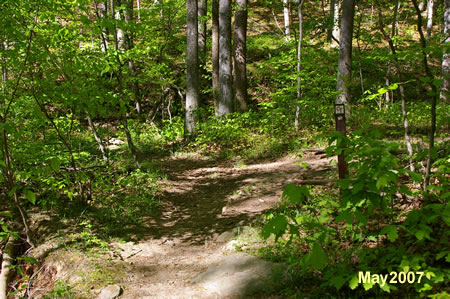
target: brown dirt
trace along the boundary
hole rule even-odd
[[[161,206],[158,215],[148,222],[146,237],[135,243],[113,244],[119,253],[112,261],[125,275],[113,282],[124,288],[122,298],[208,298],[199,286],[192,285],[191,281],[213,263],[224,256],[223,243],[216,242],[217,237],[222,233],[236,227],[249,224],[265,211],[277,205],[284,187],[289,183],[304,179],[320,179],[331,166],[328,159],[310,153],[301,160],[309,165],[305,167],[295,163],[298,159],[288,156],[271,161],[266,161],[245,165],[234,165],[229,162],[219,162],[198,157],[184,157],[170,158],[160,163],[168,178],[162,182],[163,188]]]

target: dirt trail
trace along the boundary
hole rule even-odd
[[[330,168],[329,159],[322,159],[311,153],[302,160],[308,164],[308,168],[295,164],[296,159],[292,157],[284,157],[273,161],[236,167],[227,163],[218,163],[214,161],[195,158],[170,159],[161,164],[169,178],[164,184],[162,207],[159,215],[149,226],[150,231],[148,237],[136,244],[121,244],[123,260],[127,262],[127,276],[119,283],[123,286],[124,292],[121,298],[203,298],[207,297],[200,287],[192,285],[191,281],[213,263],[223,257],[223,243],[216,242],[217,236],[228,230],[251,222],[253,218],[277,204],[283,189],[288,183],[303,179],[320,179],[326,169]]]

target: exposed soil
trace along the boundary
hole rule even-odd
[[[286,185],[304,179],[321,179],[331,167],[328,159],[313,153],[309,153],[301,160],[309,166],[298,165],[297,158],[288,156],[271,161],[265,161],[247,165],[234,165],[229,162],[219,162],[198,157],[171,158],[160,163],[168,178],[163,183],[163,193],[159,214],[148,222],[146,237],[136,243],[114,244],[118,253],[112,261],[124,275],[115,282],[123,288],[122,298],[208,298],[202,288],[192,284],[192,280],[207,269],[207,267],[224,256],[224,243],[217,242],[217,237],[222,233],[238,226],[248,225],[254,221],[266,210],[276,206]]]

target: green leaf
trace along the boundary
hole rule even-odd
[[[374,283],[372,282],[365,282],[367,283],[363,283],[363,286],[366,291],[370,290],[374,285]]]
[[[271,234],[275,235],[277,239],[285,233],[287,228],[288,224],[286,217],[283,215],[278,215],[269,221],[264,227],[262,231],[262,233],[263,237],[267,239]]]
[[[390,293],[391,287],[392,286],[387,283],[386,283],[382,286],[379,287],[384,291],[388,293]]]
[[[36,195],[31,191],[27,189],[24,192],[25,195],[30,202],[34,205],[36,202]]]
[[[56,172],[58,172],[60,169],[61,162],[60,161],[58,158],[55,157],[51,159],[50,164],[52,169]]]
[[[344,220],[349,224],[351,224],[353,221],[353,215],[350,211],[346,210],[345,210],[338,215],[335,220],[336,222],[340,222]]]
[[[305,186],[296,186],[293,184],[288,184],[285,189],[282,195],[282,198],[293,204],[299,204],[303,202],[309,195],[309,191],[307,187]]]
[[[349,282],[349,285],[350,289],[355,290],[358,285],[359,284],[357,275],[355,274]]]
[[[383,94],[387,92],[389,90],[386,88],[382,88],[377,91],[379,95],[380,94]]]
[[[339,276],[334,276],[330,281],[333,286],[338,290],[344,285],[346,281],[343,277],[338,275]]]
[[[392,225],[384,226],[380,233],[382,234],[386,234],[388,235],[388,239],[392,242],[394,242],[397,240],[398,236],[398,229],[396,226]]]
[[[314,269],[318,270],[322,270],[327,265],[328,261],[328,259],[322,247],[319,242],[316,241],[313,246],[313,249],[310,255],[308,264],[309,263]]]
[[[377,189],[380,189],[388,184],[389,180],[389,177],[387,176],[382,176],[377,180],[376,185]]]
[[[396,83],[393,84],[388,87],[389,90],[394,90],[398,88],[400,86]]]

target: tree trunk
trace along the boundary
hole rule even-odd
[[[220,0],[219,3],[219,100],[218,115],[222,116],[225,114],[233,112],[233,88],[232,83],[231,38],[231,0]]]
[[[238,102],[240,112],[244,112],[248,111],[247,92],[246,58],[246,46],[247,24],[247,16],[248,12],[247,8],[248,2],[247,0],[236,0],[237,7],[235,12],[234,29],[234,84],[236,92],[236,98]]]
[[[290,39],[290,13],[289,4],[289,0],[283,0],[283,11],[284,19],[285,35],[286,41],[289,41]]]
[[[423,22],[421,12],[416,0],[411,0],[416,10],[417,18],[417,29],[419,33],[422,51],[422,56],[424,69],[427,76],[430,81],[429,86],[432,91],[431,102],[431,123],[429,137],[429,146],[428,150],[427,163],[425,171],[425,176],[423,184],[423,188],[425,191],[429,183],[431,172],[431,168],[434,161],[432,155],[432,151],[434,147],[435,136],[436,128],[436,107],[438,95],[436,86],[433,83],[434,77],[432,72],[428,64],[428,60],[426,52],[426,48],[427,44],[425,36],[422,29],[422,24]]]
[[[349,86],[351,78],[352,64],[352,40],[354,17],[354,0],[343,0],[343,12],[341,22],[341,28],[339,46],[340,44],[339,53],[338,65],[337,86],[336,90],[340,93],[336,96],[336,104],[345,104],[346,117],[349,118],[350,114],[350,103],[351,103]]]
[[[443,47],[444,50],[442,62],[442,72],[443,82],[441,88],[440,97],[444,103],[450,104],[450,98],[449,94],[450,90],[450,54],[448,51],[448,46],[450,42],[450,0],[445,0],[444,24],[444,30],[445,38],[444,42],[447,47]]]
[[[300,0],[300,2],[298,8],[299,30],[299,34],[297,52],[297,101],[295,118],[294,125],[297,131],[299,128],[300,106],[302,99],[302,93],[301,78],[300,71],[301,73],[302,51],[303,29],[303,17],[302,8],[304,1],[305,0]]]
[[[185,133],[187,137],[196,135],[197,131],[196,125],[197,121],[197,112],[199,97],[198,59],[198,8],[197,0],[187,0],[187,42],[186,59],[187,63],[186,78],[187,89],[186,90],[186,108]]]
[[[331,0],[330,5],[330,25],[331,27],[329,31],[329,40],[331,44],[332,47],[336,47],[340,39],[339,18],[339,0]]]
[[[199,16],[198,25],[198,44],[199,50],[202,54],[202,55],[203,60],[206,56],[206,48],[207,32],[206,28],[207,22],[206,23],[207,9],[207,0],[199,0],[198,5],[198,18]]]
[[[87,117],[88,123],[91,128],[93,132],[94,137],[97,143],[102,154],[103,159],[106,166],[108,163],[108,156],[104,145],[102,140],[98,134],[94,124],[90,115],[88,111],[86,110]]]
[[[2,256],[2,261],[0,271],[1,269],[0,276],[0,299],[6,299],[8,298],[7,293],[8,295],[8,284],[10,271],[12,264],[14,260],[14,241],[12,237],[9,237],[4,248]]]
[[[393,39],[396,33],[396,29],[395,27],[397,23],[396,21],[397,10],[394,11],[394,15],[393,26],[390,37],[384,28],[384,24],[382,10],[380,6],[378,6],[379,23],[379,27],[382,34],[385,39],[388,43],[391,54],[392,53],[393,57],[400,81],[403,83],[404,79],[403,72],[399,61]],[[404,131],[405,143],[408,152],[409,158],[409,167],[411,171],[414,171],[415,169],[413,161],[413,149],[410,141],[409,130],[409,123],[407,114],[406,103],[406,98],[403,84],[401,84],[399,86],[400,97],[402,105],[402,111]],[[395,4],[397,8],[398,1],[396,0]]]
[[[432,0],[428,0],[427,5],[427,19],[426,32],[427,32],[426,39],[428,43],[432,33],[433,20],[433,17],[434,1]]]
[[[219,114],[219,0],[212,0],[212,89],[215,112],[215,115],[218,116]]]
[[[133,141],[131,134],[128,127],[128,119],[127,112],[121,111],[122,115],[121,114],[122,123],[126,136],[128,146],[134,160],[136,168],[140,168],[140,163],[138,159],[136,148]],[[122,29],[118,27],[114,27],[114,38],[115,50],[117,51],[126,49],[127,45],[125,41],[125,35]],[[124,99],[123,78],[122,65],[123,65],[119,55],[116,55],[117,65],[118,63],[118,69],[116,73],[116,77],[120,99],[121,103]],[[111,15],[115,18],[120,20],[121,18],[119,10],[115,11],[114,0],[111,0],[110,7],[111,11]]]

